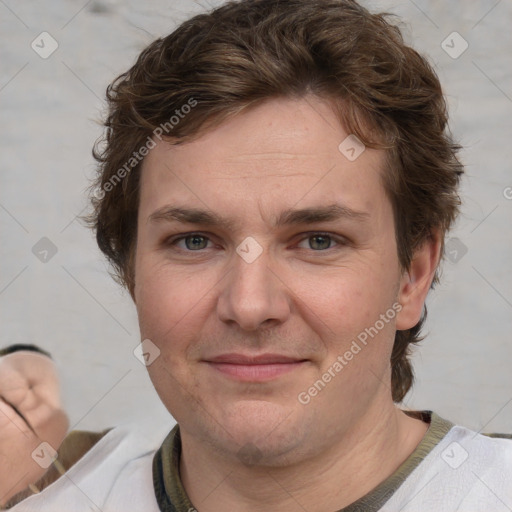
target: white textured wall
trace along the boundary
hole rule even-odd
[[[115,76],[129,67],[140,50],[157,36],[169,33],[174,26],[202,8],[192,0],[137,2],[133,0],[66,1],[4,0],[0,1],[0,100],[1,122],[0,153],[0,346],[21,342],[36,343],[52,352],[60,367],[65,401],[73,427],[95,429],[148,415],[163,419],[167,414],[152,389],[144,367],[131,354],[139,339],[135,310],[128,297],[111,280],[91,234],[75,218],[85,206],[84,191],[94,168],[90,147],[102,131],[94,121],[100,118],[105,87]],[[478,430],[512,432],[512,198],[511,162],[512,158],[512,33],[509,29],[512,7],[510,1],[484,0],[443,2],[430,0],[372,2],[378,10],[387,9],[403,17],[406,36],[418,50],[429,55],[443,82],[451,108],[453,132],[466,148],[463,155],[468,170],[463,189],[464,211],[453,234],[460,261],[445,263],[443,283],[429,298],[428,337],[416,353],[417,385],[406,402],[409,407],[434,409],[443,416]],[[468,42],[469,48],[455,60],[441,48],[441,42],[455,30]],[[60,46],[45,60],[31,48],[31,41],[46,30]],[[58,249],[46,264],[38,260],[31,249],[44,236]],[[453,53],[460,50],[460,41],[447,39]]]

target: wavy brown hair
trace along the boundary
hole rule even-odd
[[[95,230],[99,247],[112,265],[114,278],[128,289],[132,297],[135,283],[134,262],[141,162],[134,157],[163,126],[169,141],[179,144],[215,127],[221,121],[269,98],[282,97],[299,99],[311,93],[330,102],[346,130],[358,136],[368,147],[384,149],[387,155],[383,184],[393,207],[398,255],[402,269],[408,269],[415,249],[437,229],[444,235],[455,220],[460,202],[457,190],[463,167],[456,155],[461,147],[454,143],[448,130],[446,105],[438,78],[427,60],[404,43],[400,30],[389,14],[372,14],[353,0],[244,0],[229,2],[209,12],[191,18],[166,37],[157,39],[142,52],[132,67],[107,87],[108,112],[104,137],[96,143],[93,153],[99,164],[97,177],[91,188],[92,211],[85,221]],[[413,372],[409,357],[410,346],[421,340],[420,333],[426,314],[425,308],[420,322],[410,330],[397,331],[391,358],[392,374],[392,395],[395,402],[402,401],[413,382]],[[183,108],[193,100],[194,108]],[[437,271],[432,286],[439,281]]]

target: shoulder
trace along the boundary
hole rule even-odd
[[[491,510],[504,510],[503,503],[512,503],[512,436],[508,434],[498,434],[484,435],[459,425],[453,425],[449,430],[410,475],[382,509],[382,511],[401,510],[405,512],[424,510],[471,512],[487,512]]]
[[[468,454],[468,459],[470,456],[476,461],[481,461],[484,463],[498,462],[506,466],[512,471],[512,434],[496,433],[483,434],[478,432],[473,431],[465,427],[456,425],[452,428],[447,437],[452,443],[456,443],[466,450]]]

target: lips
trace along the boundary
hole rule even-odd
[[[209,359],[207,362],[246,365],[254,365],[277,364],[286,364],[299,362],[304,359],[290,357],[278,354],[245,355],[234,353],[220,355]]]
[[[271,380],[297,369],[307,362],[306,360],[279,354],[246,355],[234,353],[224,354],[210,358],[205,361],[212,368],[228,377],[245,382],[262,382]]]

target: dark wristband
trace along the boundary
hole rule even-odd
[[[21,351],[30,351],[42,354],[52,359],[50,353],[42,349],[35,345],[31,344],[14,344],[0,350],[0,357],[16,352]]]

